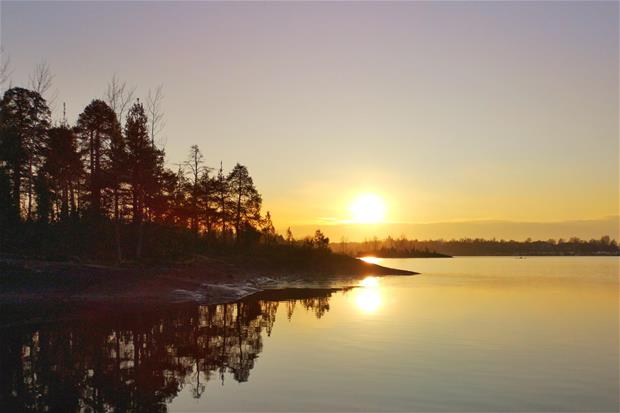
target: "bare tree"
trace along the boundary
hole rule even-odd
[[[38,64],[35,67],[29,78],[29,88],[38,93],[46,100],[49,107],[53,110],[58,93],[57,91],[50,92],[53,85],[54,76],[49,65],[46,61],[43,61]]]
[[[163,129],[165,125],[164,116],[162,105],[164,97],[163,90],[163,85],[160,84],[153,90],[148,91],[146,106],[147,114],[149,118],[149,131],[151,139],[151,143],[154,145],[156,139]]]
[[[10,58],[4,51],[4,49],[0,48],[0,91],[3,91],[4,84],[8,81],[11,74],[10,63]]]
[[[115,73],[107,86],[104,98],[106,102],[112,109],[116,113],[119,123],[124,124],[124,114],[128,108],[133,98],[135,91],[135,87],[132,88],[128,87],[126,82],[121,82]]]

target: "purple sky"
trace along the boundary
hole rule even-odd
[[[93,97],[100,97],[113,73],[136,87],[138,96],[145,97],[148,89],[164,84],[166,121],[166,151],[171,163],[184,161],[190,145],[198,143],[212,167],[222,160],[227,169],[238,161],[248,166],[278,227],[335,223],[347,219],[347,206],[358,193],[375,192],[387,201],[387,220],[397,223],[467,221],[486,219],[537,222],[597,219],[618,213],[618,2],[464,2],[271,3],[93,2],[2,2],[1,40],[13,68],[12,84],[25,85],[34,65],[45,59],[53,68],[58,110],[65,101],[72,121]]]

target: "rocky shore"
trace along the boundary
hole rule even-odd
[[[326,288],[335,283],[342,285],[355,285],[358,280],[366,276],[403,275],[414,275],[414,272],[388,268],[354,259],[344,259],[336,255],[316,265],[303,264],[297,268],[284,268],[252,260],[242,260],[199,256],[187,262],[162,265],[129,264],[118,266],[70,262],[57,262],[11,257],[0,257],[0,303],[22,303],[35,301],[60,302],[80,302],[147,303],[196,302],[212,304],[234,301],[249,295],[263,291],[284,288]]]

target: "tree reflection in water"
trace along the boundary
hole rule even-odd
[[[288,318],[292,317],[296,305],[301,305],[319,318],[329,310],[328,301],[332,291],[314,291],[312,297],[297,298],[294,294],[273,294],[229,304],[204,306],[184,305],[147,311],[143,309],[83,318],[73,321],[4,328],[0,329],[0,411],[57,411],[62,412],[85,411],[166,411],[166,403],[172,400],[184,386],[190,386],[193,396],[200,399],[209,380],[217,379],[223,383],[226,372],[240,382],[247,381],[255,361],[262,349],[262,333],[271,334],[279,302],[285,302]]]

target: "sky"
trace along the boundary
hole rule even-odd
[[[251,2],[1,2],[1,44],[11,61],[13,85],[25,85],[35,65],[45,60],[54,72],[55,117],[60,118],[63,101],[71,122],[93,98],[100,98],[113,74],[136,87],[136,94],[144,99],[149,89],[163,84],[166,125],[162,137],[170,167],[186,159],[191,145],[199,145],[209,165],[230,169],[237,161],[247,166],[279,231],[291,226],[298,236],[320,227],[329,235],[353,240],[388,233],[418,237],[494,236],[521,239],[546,227],[550,237],[618,235],[619,193],[618,97],[619,93],[619,4],[615,2]],[[385,201],[385,225],[350,225],[350,204],[363,193],[373,193]]]

